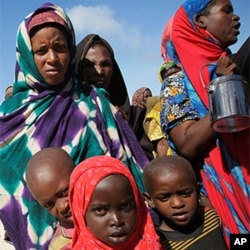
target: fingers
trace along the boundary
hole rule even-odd
[[[239,72],[237,66],[237,64],[232,61],[228,56],[224,56],[226,57],[220,57],[217,63],[216,72],[217,75],[221,76],[226,75],[237,74]]]

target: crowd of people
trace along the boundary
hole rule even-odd
[[[80,43],[76,45],[73,25],[64,9],[51,3],[46,3],[25,17],[17,31],[15,81],[6,91],[5,100],[0,107],[0,217],[7,236],[17,250],[38,249],[108,249],[160,250],[165,249],[230,249],[230,234],[248,234],[250,230],[250,190],[249,127],[230,133],[221,133],[213,129],[208,94],[206,87],[213,80],[221,76],[240,75],[249,83],[249,38],[238,52],[232,53],[228,47],[236,42],[240,27],[239,16],[234,13],[230,0],[186,0],[166,24],[159,46],[163,61],[158,71],[160,83],[159,95],[154,96],[149,87],[143,86],[136,91],[130,100],[125,82],[111,45],[98,34],[88,34]]]

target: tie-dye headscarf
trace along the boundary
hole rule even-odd
[[[165,37],[165,44],[167,56],[177,63],[182,64],[183,76],[183,82],[176,81],[176,88],[166,90],[169,94],[168,99],[168,103],[162,113],[161,122],[166,127],[166,131],[172,129],[182,122],[186,119],[198,119],[203,117],[209,112],[208,97],[207,89],[203,87],[202,81],[200,75],[201,72],[203,81],[206,86],[216,77],[214,64],[200,69],[207,64],[216,63],[220,57],[228,54],[228,48],[226,48],[207,31],[195,25],[194,20],[195,15],[203,10],[212,0],[187,0],[177,11],[173,17],[171,22],[170,29]],[[219,214],[222,220],[226,240],[229,245],[229,237],[230,233],[248,233],[250,230],[250,212],[249,208],[250,198],[250,177],[249,172],[250,166],[249,129],[234,133],[230,133],[218,134],[216,143],[209,148],[204,154],[204,162],[202,168],[202,179],[207,193],[210,198],[212,204]],[[170,120],[167,114],[171,108],[176,113],[176,107],[185,98],[185,102],[191,104],[183,110],[182,117]],[[180,88],[178,85],[184,84],[182,89],[185,93],[180,93],[175,97],[170,93],[177,93]],[[196,117],[192,116],[191,111],[196,114]],[[175,101],[180,101],[176,105]],[[173,143],[170,139],[169,144]]]
[[[131,249],[138,250],[153,250],[160,249],[158,238],[155,231],[153,223],[141,194],[137,187],[133,177],[124,164],[120,161],[114,158],[107,156],[94,156],[82,162],[73,170],[70,181],[69,199],[74,223],[74,232],[72,245],[72,249],[77,250],[88,250],[97,249],[110,250],[114,249],[121,250],[127,250]],[[136,220],[136,226],[133,233],[128,241],[118,247],[111,247],[105,244],[96,238],[89,229],[86,223],[84,216],[88,208],[93,193],[98,183],[104,178],[113,174],[120,174],[127,177],[131,185],[133,191],[137,213]]]
[[[68,17],[61,7],[47,3],[26,17],[19,27],[17,35],[16,56],[17,54],[16,71],[13,95],[2,103],[0,108],[0,218],[16,249],[24,250],[31,249],[46,249],[54,232],[54,226],[55,219],[33,199],[27,188],[25,178],[24,179],[27,164],[32,155],[44,148],[51,147],[61,147],[70,155],[76,164],[89,157],[96,155],[110,155],[123,161],[133,174],[140,189],[144,190],[142,178],[142,169],[148,161],[130,128],[117,112],[114,106],[108,101],[104,90],[94,89],[87,85],[81,85],[74,76],[76,51],[74,30]],[[39,72],[34,61],[28,26],[31,18],[43,12],[52,12],[64,23],[69,45],[71,59],[63,82],[55,86],[48,85]]]

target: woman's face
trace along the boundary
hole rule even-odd
[[[85,219],[89,229],[99,240],[111,246],[117,246],[127,241],[133,232],[135,228],[136,222],[136,207],[133,193],[132,188],[129,181],[125,176],[116,174],[118,175],[111,175],[106,177],[101,181],[99,182],[94,191],[89,205],[85,217]]]
[[[70,54],[69,47],[65,32],[55,27],[43,27],[36,32],[31,38],[31,43],[32,49],[34,56],[34,60],[38,70],[46,82],[50,85],[55,85],[59,84],[64,80],[70,61]]]
[[[152,97],[152,92],[150,90],[146,90],[143,94],[143,102],[146,103],[148,98],[151,97]]]
[[[239,35],[240,22],[239,21],[240,17],[233,13],[233,8],[231,3],[230,0],[217,0],[217,3],[211,8],[210,13],[208,16],[202,16],[203,19],[205,23],[205,29],[208,31],[225,46],[228,46],[233,44],[238,41],[237,40],[237,36]]]
[[[93,46],[95,47],[91,47],[88,51],[84,60],[83,69],[83,76],[84,78],[86,83],[100,87],[107,89],[110,83],[113,72],[113,65],[111,55],[107,48],[104,46],[97,44]]]

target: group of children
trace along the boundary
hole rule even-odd
[[[207,249],[208,244],[210,249],[226,249],[220,229],[220,219],[214,210],[199,205],[199,188],[193,168],[187,160],[179,156],[161,156],[151,161],[144,170],[143,174],[146,191],[142,194],[139,190],[133,177],[126,165],[119,160],[109,156],[94,156],[83,161],[76,167],[69,155],[61,148],[46,148],[36,153],[29,161],[26,174],[26,179],[29,190],[38,203],[58,219],[58,226],[50,244],[49,249],[150,249]],[[159,216],[160,224],[155,224],[149,212],[149,206]]]

